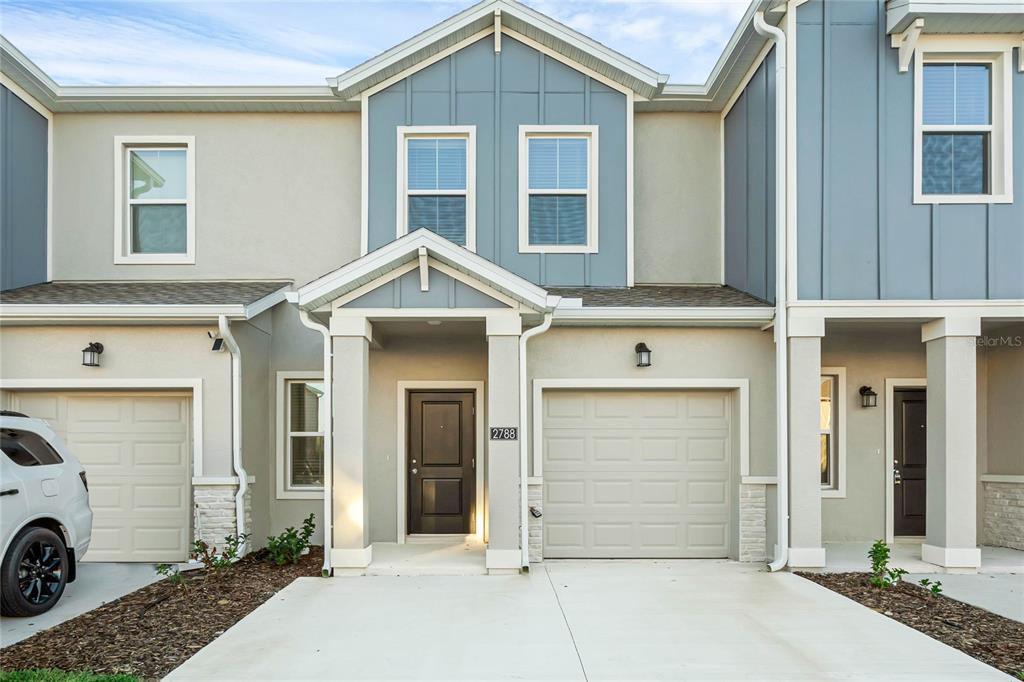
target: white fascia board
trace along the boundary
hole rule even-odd
[[[23,322],[28,321],[49,322],[75,320],[91,321],[108,320],[171,320],[175,321],[192,320],[215,320],[222,315],[232,319],[246,319],[246,306],[242,305],[101,305],[91,304],[71,305],[39,304],[0,304],[0,321],[13,322]]]
[[[935,16],[947,16],[951,15],[966,16],[975,15],[979,16],[992,15],[1024,16],[1024,5],[1018,0],[890,0],[886,6],[886,30],[888,34],[899,33],[907,29],[917,18],[926,18],[930,15]]]
[[[251,319],[282,302],[288,300],[288,296],[292,293],[289,286],[285,286],[280,289],[257,300],[244,306],[244,311],[245,319]]]
[[[999,318],[1024,319],[1024,299],[995,299],[991,300],[873,300],[796,301],[789,304],[789,313],[792,318],[838,318],[859,319],[902,318],[931,319],[950,316],[977,316],[983,318]]]
[[[559,306],[554,312],[555,324],[641,323],[696,323],[718,325],[759,326],[774,319],[774,307],[722,307],[700,306],[674,307],[575,307]]]
[[[419,229],[396,240],[322,277],[299,288],[297,300],[299,306],[308,310],[314,310],[321,305],[379,277],[388,271],[405,263],[419,258],[419,247],[425,247],[431,256],[440,262],[488,284],[497,290],[537,310],[548,310],[548,295],[545,290],[473,253],[425,229]]]

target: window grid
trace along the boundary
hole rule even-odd
[[[284,418],[285,440],[285,464],[286,490],[323,490],[323,485],[313,485],[295,484],[294,479],[294,473],[293,443],[295,438],[319,438],[322,451],[324,432],[321,426],[325,423],[324,412],[326,406],[322,398],[318,400],[317,421],[318,430],[314,431],[298,430],[292,430],[293,416],[291,394],[293,386],[304,386],[323,382],[319,380],[295,379],[285,381],[285,413]],[[323,465],[323,460],[321,460],[321,470]]]
[[[837,475],[838,461],[836,435],[836,409],[838,402],[836,392],[838,383],[838,377],[831,375],[822,375],[821,380],[819,428],[820,429],[821,483],[822,490],[833,490],[837,488]]]
[[[126,170],[124,174],[126,183],[125,194],[127,198],[127,232],[128,254],[133,255],[181,255],[187,252],[187,243],[184,251],[154,252],[138,250],[135,241],[135,215],[134,206],[181,206],[187,208],[189,201],[187,189],[181,199],[169,198],[133,198],[134,183],[133,158],[140,152],[183,151],[185,154],[186,174],[188,162],[187,156],[188,150],[186,146],[162,146],[164,147],[130,145],[124,148]],[[187,232],[187,217],[186,224],[183,228]]]
[[[922,164],[928,167],[929,151],[933,150],[944,155],[943,147],[948,147],[949,161],[949,172],[948,185],[941,187],[929,186],[929,179],[935,178],[934,172],[927,170],[922,179],[922,193],[932,196],[937,195],[991,194],[990,170],[990,148],[993,130],[992,115],[992,62],[987,60],[955,59],[957,60],[937,59],[924,62],[923,68],[926,75],[929,69],[947,67],[951,69],[951,90],[948,94],[950,122],[926,123],[929,119],[928,100],[923,103],[921,132],[923,137],[922,150]],[[961,79],[959,67],[986,66],[988,82],[985,94],[988,99],[984,104],[987,123],[958,123],[961,117],[960,94]],[[957,174],[957,163],[958,153],[973,155],[967,144],[980,135],[981,148],[975,152],[980,158],[980,185],[963,191],[964,184],[971,183],[972,179],[961,180]]]

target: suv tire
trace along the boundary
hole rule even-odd
[[[48,611],[60,598],[66,585],[70,567],[68,554],[62,538],[49,529],[38,527],[30,527],[20,531],[10,545],[0,568],[0,613],[5,616],[34,616]]]

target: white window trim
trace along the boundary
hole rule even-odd
[[[519,253],[598,253],[598,156],[599,142],[597,125],[519,125],[518,181],[518,217]],[[528,185],[528,139],[532,137],[574,137],[588,139],[587,236],[586,245],[530,245],[529,240],[529,196],[531,192]],[[580,194],[579,190],[536,190],[537,194]]]
[[[114,136],[114,264],[195,264],[195,136]],[[131,194],[127,191],[131,173],[126,164],[128,150],[150,146],[181,147],[186,150],[187,175],[186,180],[186,248],[185,254],[131,254],[127,198]]]
[[[277,433],[276,442],[276,499],[323,499],[324,493],[323,488],[306,487],[294,488],[290,485],[288,462],[290,458],[289,443],[287,388],[289,381],[308,381],[312,380],[323,381],[323,373],[318,371],[278,371],[276,383],[276,425]],[[323,422],[323,414],[320,421]]]
[[[396,219],[396,239],[408,234],[407,216],[408,196],[412,194],[441,195],[466,195],[466,249],[475,252],[476,248],[476,126],[451,126],[397,126]],[[407,140],[414,137],[429,138],[463,138],[467,140],[466,174],[466,190],[419,190],[409,191],[407,183]]]
[[[1013,105],[1012,78],[1014,38],[1007,36],[971,35],[923,35],[919,38],[914,67],[914,103],[913,186],[915,204],[994,204],[1013,203]],[[927,126],[923,124],[923,65],[930,62],[986,63],[991,65],[991,124],[983,126]],[[922,190],[923,133],[931,131],[968,131],[972,129],[990,131],[989,176],[989,194],[924,194]]]
[[[834,445],[836,454],[835,467],[836,487],[821,486],[821,498],[846,498],[846,480],[847,474],[846,459],[846,438],[847,384],[845,367],[822,367],[820,373],[822,377],[831,376],[835,378],[836,385],[834,392],[836,396],[836,401],[833,405],[832,424],[832,441]]]

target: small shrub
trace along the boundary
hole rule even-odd
[[[942,592],[942,581],[934,581],[934,582],[927,578],[923,578],[918,582],[922,587],[926,589],[934,596],[939,596]]]
[[[296,564],[305,550],[310,547],[310,541],[315,530],[315,513],[311,513],[303,522],[301,531],[297,531],[294,527],[289,527],[282,533],[275,537],[268,537],[266,548],[270,559],[275,565],[282,566],[288,563]]]
[[[212,569],[216,571],[227,567],[237,561],[240,551],[251,534],[246,534],[225,536],[224,549],[218,553],[216,546],[211,545],[200,539],[194,540],[192,557],[198,559],[206,569]]]
[[[183,587],[185,583],[184,577],[181,573],[177,565],[164,563],[156,565],[156,572],[165,578],[173,585],[177,587]]]
[[[883,540],[877,540],[870,549],[868,554],[871,561],[871,584],[878,588],[885,589],[897,584],[908,571],[901,568],[892,568],[888,566],[890,558],[890,550]]]

